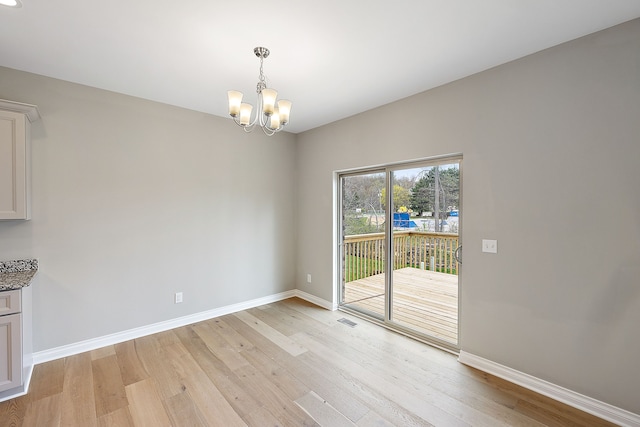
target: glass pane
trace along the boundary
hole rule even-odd
[[[393,225],[392,229],[393,271],[391,282],[391,321],[420,333],[457,344],[458,290],[457,273],[458,267],[454,255],[458,245],[459,191],[459,163],[452,163],[399,170],[394,170],[391,174],[393,192],[392,199]]]
[[[385,277],[384,273],[385,241],[384,226],[385,222],[384,203],[385,172],[341,177],[342,198],[341,203],[342,240],[343,244],[342,256],[342,304],[380,319],[384,319],[385,307]]]

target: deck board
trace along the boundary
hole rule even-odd
[[[393,281],[394,321],[401,325],[412,328],[421,333],[433,336],[451,343],[457,344],[458,316],[458,287],[456,275],[448,274],[408,267],[394,271]],[[344,302],[348,307],[370,311],[382,317],[384,316],[384,273],[345,283]]]

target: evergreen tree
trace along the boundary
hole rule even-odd
[[[425,212],[433,212],[435,209],[435,184],[436,166],[428,170],[415,184],[412,189],[409,206],[415,212],[421,215]],[[459,202],[459,170],[456,166],[439,170],[439,179],[440,217],[444,218],[447,211],[458,208]]]

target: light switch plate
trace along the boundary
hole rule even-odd
[[[497,253],[497,240],[482,239],[482,252],[489,253]]]

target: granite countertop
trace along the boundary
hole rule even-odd
[[[38,269],[38,263],[37,259],[25,259],[27,260],[4,261],[0,261],[0,291],[13,290],[20,289],[30,285],[32,280]]]

